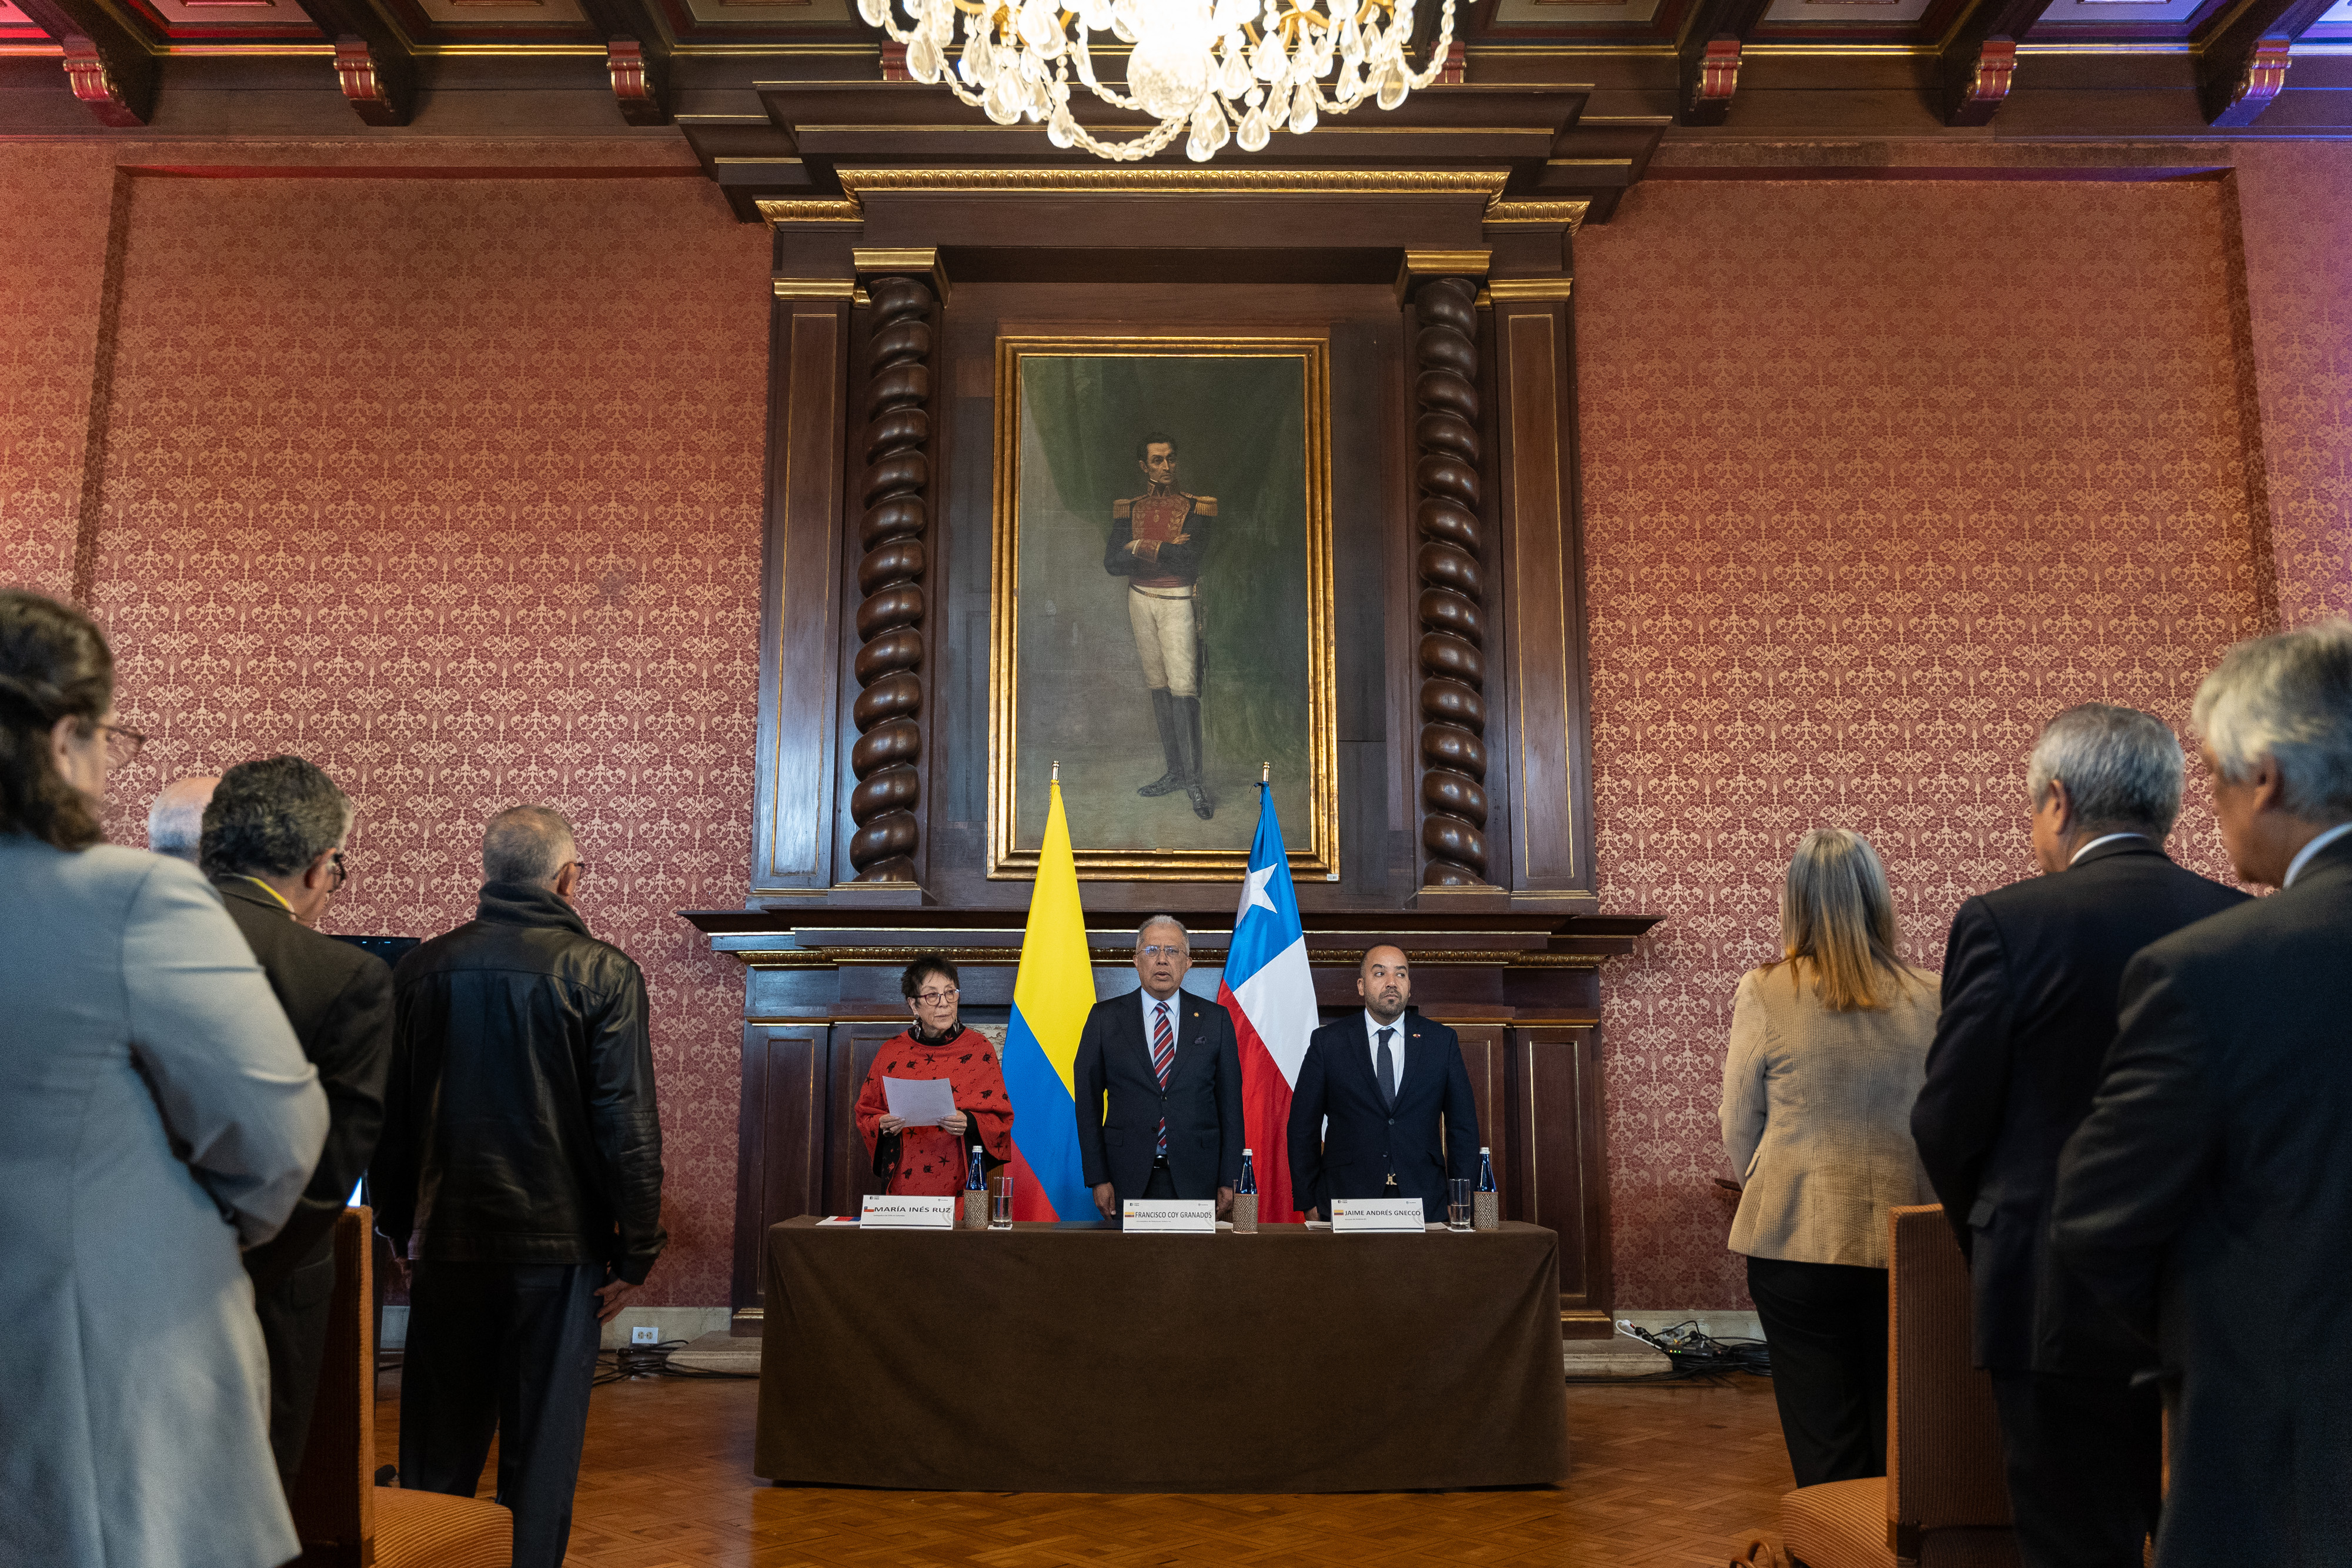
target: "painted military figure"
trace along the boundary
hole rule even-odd
[[[1202,661],[1198,622],[1198,577],[1219,506],[1213,497],[1186,494],[1177,486],[1177,447],[1172,436],[1151,431],[1136,444],[1138,465],[1148,483],[1145,494],[1113,503],[1113,526],[1104,564],[1109,573],[1126,578],[1131,627],[1165,757],[1166,772],[1137,791],[1149,798],[1184,790],[1197,817],[1206,820],[1213,815],[1213,801],[1206,787],[1200,697]]]

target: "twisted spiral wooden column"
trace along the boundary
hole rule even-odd
[[[1425,861],[1422,882],[1426,886],[1476,886],[1487,883],[1483,592],[1481,549],[1475,284],[1450,277],[1423,285],[1414,298],[1420,327],[1417,340],[1417,553],[1422,787]]]
[[[874,326],[867,354],[866,435],[856,628],[862,643],[853,665],[860,688],[852,714],[859,737],[851,752],[854,788],[849,808],[856,828],[848,853],[858,883],[914,883],[920,830],[913,811],[920,794],[923,627],[926,552],[931,292],[920,280],[887,276],[868,283]]]

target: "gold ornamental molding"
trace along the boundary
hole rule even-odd
[[[1503,199],[1507,170],[1291,170],[1139,168],[1005,169],[843,169],[837,172],[844,194],[834,198],[759,199],[755,206],[767,224],[852,224],[863,222],[865,199],[879,193],[908,194],[1337,195],[1485,198],[1485,225],[1566,226],[1571,234],[1580,228],[1591,206],[1588,200],[1528,201]],[[1619,165],[1624,160],[1595,160],[1582,161]]]
[[[1446,277],[1484,278],[1490,267],[1492,250],[1427,250],[1407,249],[1393,288],[1400,307],[1409,298],[1416,283]]]
[[[855,302],[858,288],[853,279],[809,279],[779,277],[772,280],[774,298],[785,300],[845,300]]]
[[[1486,209],[1482,221],[1486,225],[1565,225],[1571,235],[1580,228],[1591,204],[1587,200],[1561,201],[1506,201],[1496,200]]]
[[[1573,277],[1563,276],[1532,278],[1490,280],[1487,287],[1488,295],[1497,304],[1523,301],[1549,301],[1568,299],[1570,296]]]
[[[913,276],[927,278],[940,306],[944,307],[950,298],[950,284],[939,251],[936,247],[860,247],[852,250],[854,270],[862,280],[887,276]]]
[[[845,224],[862,223],[864,215],[860,204],[855,199],[760,199],[756,204],[762,220],[771,225],[785,223],[805,224],[810,223]]]
[[[1038,193],[1296,195],[1485,196],[1490,203],[1498,197],[1509,176],[1507,170],[1426,171],[1404,170],[1293,170],[1140,168],[1108,167],[1071,169],[842,169],[838,176],[844,190],[856,202],[873,193]]]

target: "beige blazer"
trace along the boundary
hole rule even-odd
[[[1793,981],[1790,967],[1749,971],[1737,988],[1719,1115],[1723,1142],[1744,1189],[1730,1232],[1729,1249],[1751,1257],[1885,1269],[1889,1207],[1936,1202],[1908,1127],[1940,1009],[1937,977],[1920,974],[1881,1010],[1830,1011],[1818,1001],[1809,977]]]

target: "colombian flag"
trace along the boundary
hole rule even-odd
[[[1097,998],[1068,829],[1057,781],[1051,785],[1049,811],[1015,983],[1013,1013],[1002,1061],[1014,1112],[1014,1216],[1024,1220],[1087,1219],[1097,1217],[1083,1173],[1076,1134],[1074,1066],[1085,1021]]]

